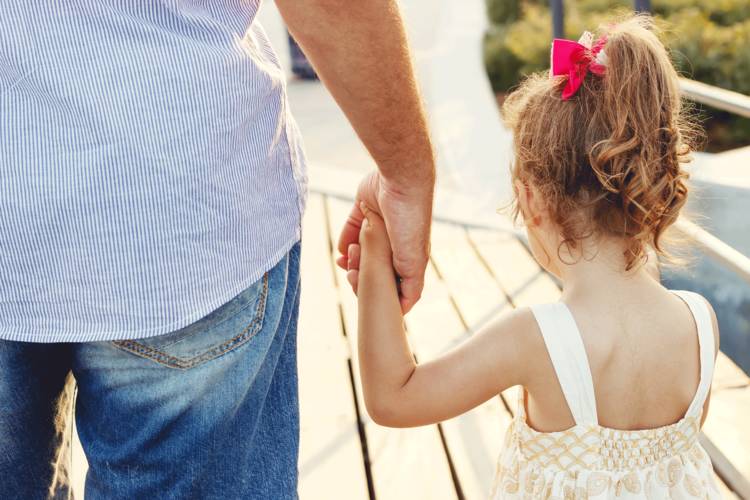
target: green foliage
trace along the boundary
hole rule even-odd
[[[704,0],[653,0],[652,5],[655,14],[664,17],[668,18],[672,15],[687,9],[693,9],[704,12],[711,22],[724,26],[727,26],[747,20],[750,15],[750,2],[747,0],[712,0],[708,2]]]
[[[503,1],[487,1],[487,12],[489,20],[494,24],[504,24],[519,19],[521,8],[521,0],[505,0]]]
[[[507,35],[507,28],[503,27],[497,27],[490,30],[485,36],[484,51],[485,66],[494,91],[498,92],[502,90],[508,89],[517,83],[521,68],[522,62],[510,49],[506,41]]]
[[[678,70],[684,76],[706,83],[750,95],[750,0],[653,0],[652,5],[657,21],[665,33],[665,40]],[[485,37],[484,58],[493,89],[498,92],[505,92],[518,84],[525,75],[548,68],[551,33],[551,18],[548,0],[486,0],[492,26]],[[565,2],[565,25],[567,38],[576,39],[586,29],[592,30],[600,24],[632,9],[632,0],[578,0]],[[705,110],[710,144],[721,147],[750,142],[750,121],[711,110]]]

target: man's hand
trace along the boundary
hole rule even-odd
[[[360,202],[364,202],[371,209],[384,218],[393,251],[393,266],[401,280],[400,291],[400,301],[403,314],[408,312],[419,299],[424,285],[424,275],[429,256],[429,241],[433,191],[433,182],[427,179],[422,185],[411,186],[407,192],[393,187],[378,173],[372,173],[363,179],[359,187],[356,200],[339,238],[338,249],[341,255],[337,261],[338,265],[348,271],[347,277],[356,294],[358,283],[359,257],[359,237],[364,215],[359,207]]]

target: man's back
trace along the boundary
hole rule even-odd
[[[299,229],[305,190],[303,161],[295,126],[289,115],[283,74],[255,17],[260,0],[31,0],[0,5],[0,386],[0,498],[68,498],[65,446],[75,378],[75,426],[88,463],[84,493],[91,498],[297,498],[299,415],[296,356],[298,314],[301,294]],[[358,200],[383,199],[382,212],[392,231],[404,307],[411,308],[421,292],[427,255],[434,175],[434,159],[396,0],[369,0],[350,10],[346,1],[276,0],[278,10],[378,165],[357,191]],[[356,203],[341,236],[339,250],[354,243],[361,215]]]
[[[68,1],[34,0],[0,6],[0,157],[0,284],[0,338],[33,341],[81,341],[144,337],[166,333],[195,321],[244,290],[277,262],[299,238],[300,219],[304,204],[304,163],[295,126],[289,114],[283,74],[261,27],[253,23],[259,3],[234,0],[219,2],[165,0],[144,2],[109,0]]]

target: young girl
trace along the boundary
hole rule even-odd
[[[516,161],[512,173],[516,196],[516,214],[523,217],[533,255],[540,265],[563,282],[562,301],[514,310],[441,358],[416,365],[405,336],[388,238],[382,219],[363,204],[365,219],[351,273],[358,273],[360,365],[366,405],[372,418],[384,426],[403,427],[425,425],[458,416],[512,386],[521,386],[516,419],[508,431],[491,498],[719,498],[709,458],[697,438],[706,414],[715,358],[719,347],[717,322],[710,304],[696,293],[666,290],[659,282],[654,260],[662,251],[662,234],[677,218],[688,194],[681,163],[687,161],[689,129],[683,120],[676,72],[647,17],[633,17],[601,29],[596,37],[587,34],[578,42],[556,40],[553,45],[551,73],[531,76],[505,101],[504,115],[514,135]]]

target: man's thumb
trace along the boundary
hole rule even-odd
[[[400,284],[400,302],[403,314],[407,314],[420,298],[423,290],[424,284],[423,279],[413,278],[404,278]]]

